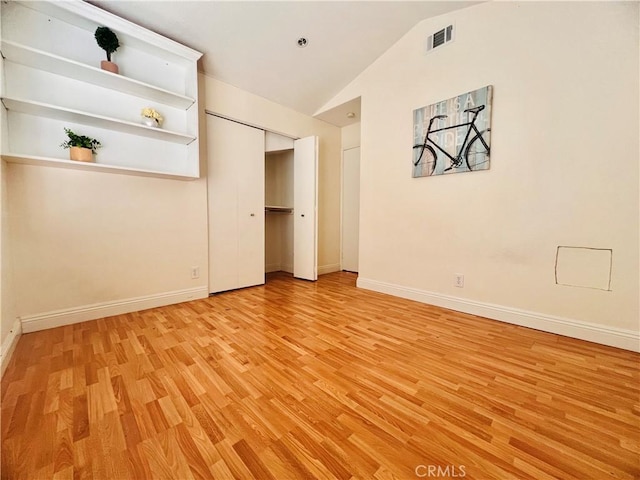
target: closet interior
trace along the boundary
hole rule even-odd
[[[281,271],[293,273],[294,245],[294,169],[293,143],[291,139],[291,148],[285,149],[270,150],[269,136],[274,135],[267,131],[265,161],[265,273]]]

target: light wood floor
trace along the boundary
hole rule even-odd
[[[339,273],[322,276],[317,283],[298,281],[284,275],[273,276],[266,286],[225,293],[203,300],[23,335],[2,382],[2,478],[11,479],[211,479],[391,478],[564,479],[638,478],[640,474],[640,355],[436,308],[355,288],[354,274]]]

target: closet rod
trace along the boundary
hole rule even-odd
[[[292,207],[272,206],[265,206],[265,212],[268,213],[276,213],[291,214],[293,213],[293,209]]]

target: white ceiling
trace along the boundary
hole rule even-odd
[[[97,0],[90,3],[204,53],[201,68],[215,78],[303,113],[312,115],[421,20],[478,3],[458,1],[352,1],[348,2],[332,1],[157,1]],[[297,41],[300,36],[309,39],[307,48],[298,48]]]

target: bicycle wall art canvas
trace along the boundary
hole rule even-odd
[[[413,167],[412,178],[490,169],[490,146],[492,86],[487,86],[476,90],[414,110]]]

